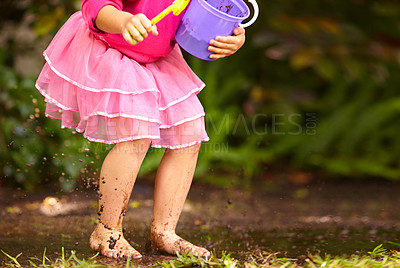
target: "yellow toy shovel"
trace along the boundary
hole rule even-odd
[[[178,16],[186,7],[189,4],[190,0],[174,0],[174,2],[160,13],[155,17],[151,20],[151,24],[154,25],[157,23],[172,11],[175,16]]]

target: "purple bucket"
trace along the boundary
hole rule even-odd
[[[247,5],[241,0],[191,0],[191,1],[183,17],[175,35],[175,38],[179,45],[186,51],[192,55],[201,59],[211,61],[209,57],[212,53],[208,49],[209,45],[209,41],[213,39],[217,36],[229,36],[233,34],[233,31],[241,22],[249,17],[250,11]],[[240,25],[246,27],[255,21],[258,15],[258,7],[256,3],[251,1],[255,9],[255,13],[251,23],[249,21],[248,25]]]

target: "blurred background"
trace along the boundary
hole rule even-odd
[[[400,2],[388,0],[307,1],[299,0],[259,0],[261,11],[258,21],[247,29],[246,45],[235,56],[212,62],[205,62],[185,54],[190,65],[208,86],[199,94],[206,111],[206,123],[210,141],[203,144],[196,173],[197,182],[225,186],[266,187],[275,180],[287,179],[297,183],[307,183],[313,180],[359,179],[400,180],[400,142],[399,136],[400,96],[398,86],[400,82]],[[31,191],[52,185],[68,192],[79,186],[96,182],[101,163],[111,146],[89,142],[73,130],[60,129],[60,122],[44,117],[44,99],[34,87],[36,78],[44,63],[42,53],[57,31],[71,14],[80,9],[80,1],[68,0],[1,0],[0,5],[0,184]],[[162,150],[151,149],[141,170],[141,177],[152,178],[162,155]]]

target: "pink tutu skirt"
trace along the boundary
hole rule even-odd
[[[47,62],[41,72],[36,84],[37,88],[45,98],[46,104],[46,116],[61,120],[61,128],[74,128],[90,141],[100,142],[110,144],[139,139],[148,138],[152,140],[152,147],[163,147],[173,149],[190,146],[200,142],[208,140],[204,124],[204,110],[196,95],[205,85],[193,72],[185,61],[177,44],[169,55],[151,63],[141,64],[112,48],[90,32],[82,17],[80,12],[76,12],[59,31],[43,54]]]

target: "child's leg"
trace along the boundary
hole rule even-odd
[[[191,184],[197,160],[200,144],[194,146],[180,149],[166,150],[157,172],[155,186],[154,199],[153,218],[151,228],[150,239],[151,249],[157,251],[166,252],[171,254],[182,253],[190,253],[196,256],[208,257],[211,253],[204,248],[198,247],[184,240],[175,234],[175,229]]]
[[[133,258],[140,258],[141,254],[134,249],[124,238],[122,232],[122,222],[131,193],[139,170],[150,144],[149,139],[118,143],[108,154],[102,166],[99,184],[99,223],[90,238],[90,245],[93,250],[97,251],[106,256],[117,259],[130,256]]]

